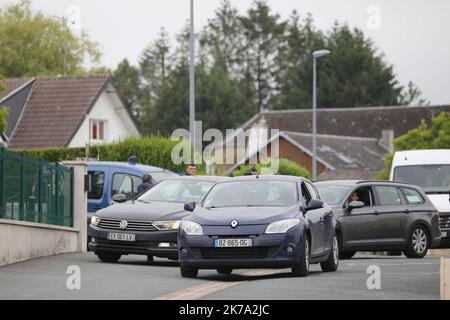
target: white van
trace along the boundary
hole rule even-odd
[[[401,181],[410,183],[421,186],[424,191],[440,213],[440,225],[442,232],[442,238],[441,247],[450,248],[450,150],[413,150],[407,151],[395,152],[390,175],[390,181]]]

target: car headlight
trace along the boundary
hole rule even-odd
[[[178,229],[180,224],[180,220],[175,220],[177,221],[156,221],[152,223],[159,231],[163,231],[176,230]]]
[[[200,224],[190,221],[182,221],[181,224],[181,229],[188,235],[203,235],[203,230]]]
[[[91,222],[92,224],[97,226],[100,222],[101,220],[100,218],[94,215],[93,217],[92,215]]]
[[[270,224],[266,229],[265,233],[268,234],[282,234],[287,232],[287,231],[300,223],[300,219],[287,219],[285,220],[277,221]]]

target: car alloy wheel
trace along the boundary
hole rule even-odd
[[[414,231],[412,238],[412,242],[414,250],[419,254],[422,254],[427,248],[427,235],[426,235],[424,230],[420,228],[419,228]]]
[[[338,240],[336,236],[336,234],[333,239],[333,257],[335,264],[338,264],[339,260],[339,245]]]
[[[310,257],[309,257],[310,255],[309,246],[309,242],[306,238],[305,245],[305,255],[306,269],[309,271],[310,262],[309,264]]]

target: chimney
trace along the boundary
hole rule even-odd
[[[394,130],[383,130],[382,132],[382,136],[379,142],[380,145],[388,150],[389,152],[393,152],[394,150]]]

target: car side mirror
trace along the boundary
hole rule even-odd
[[[184,210],[189,212],[193,212],[194,211],[196,207],[196,203],[194,202],[189,202],[184,205]]]
[[[324,202],[320,200],[316,199],[311,199],[307,207],[307,211],[315,210],[320,209],[324,207]]]
[[[127,196],[124,194],[115,194],[112,198],[112,200],[116,203],[123,203],[127,201]]]
[[[349,203],[348,207],[350,210],[362,208],[365,206],[365,203],[361,201],[353,201]]]

